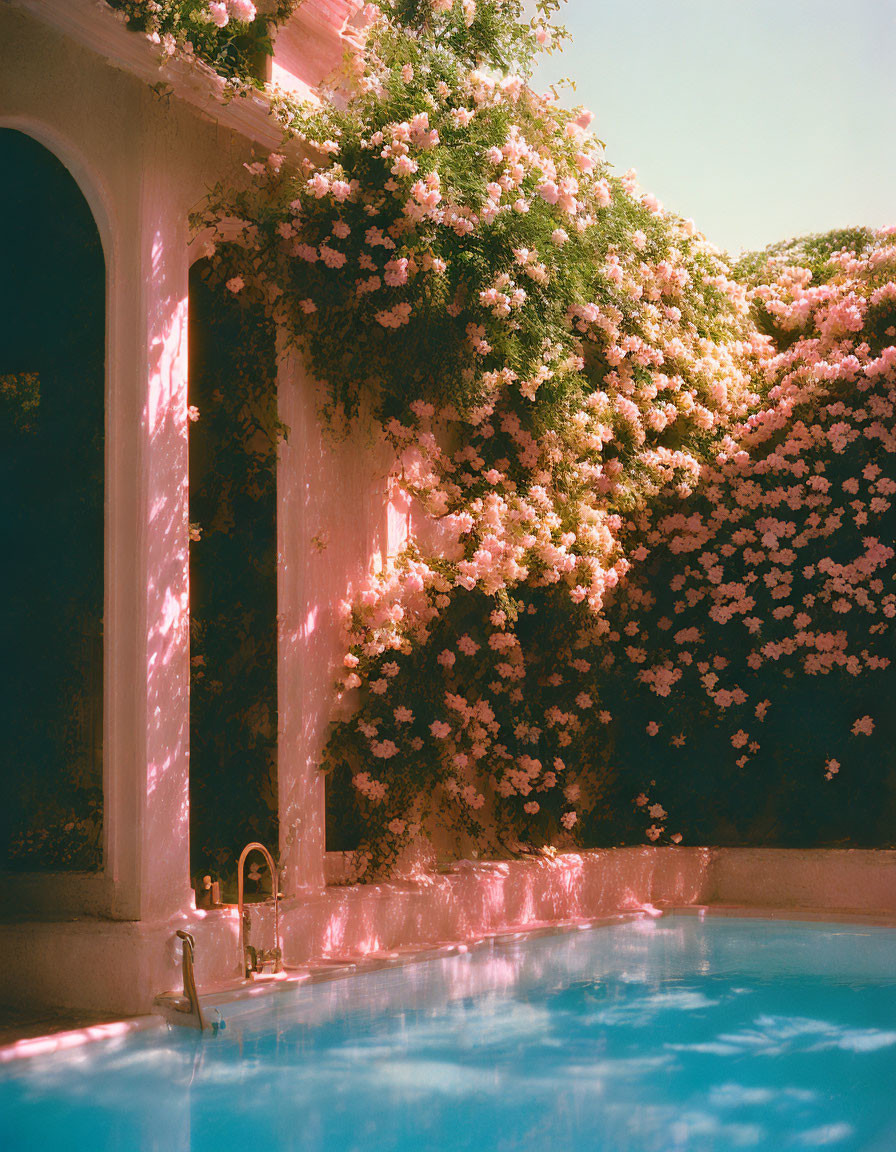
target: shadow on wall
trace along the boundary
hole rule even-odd
[[[498,931],[528,928],[557,921],[583,921],[624,911],[654,911],[656,905],[679,906],[703,903],[708,890],[711,850],[630,848],[571,853],[554,858],[473,864],[461,861],[448,873],[379,885],[328,889],[325,901],[285,906],[283,921],[284,951],[289,963],[300,963],[313,956],[337,958],[417,944],[470,940]]]
[[[321,415],[326,391],[310,377],[299,355],[291,350],[281,358],[280,413],[289,435],[280,450],[278,539],[280,595],[280,793],[281,851],[288,868],[287,890],[323,884],[325,835],[332,848],[351,847],[352,829],[339,824],[340,813],[332,811],[325,821],[324,780],[319,767],[331,720],[354,708],[353,693],[337,699],[335,684],[346,648],[343,630],[344,610],[407,540],[412,511],[391,497],[388,478],[395,458],[379,427],[362,413],[345,428],[328,425]]]

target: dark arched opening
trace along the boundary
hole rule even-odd
[[[14,129],[0,129],[0,212],[6,224],[3,243],[3,306],[0,311],[0,474],[4,560],[0,570],[0,611],[4,649],[0,714],[3,802],[0,806],[0,831],[6,867],[21,870],[96,870],[102,867],[105,322],[105,264],[99,233],[87,201],[65,166],[36,140]]]
[[[275,332],[265,315],[210,279],[206,260],[192,267],[189,288],[189,399],[191,407],[190,438],[190,608],[191,612],[190,801],[191,871],[195,879],[207,874],[231,884],[239,851],[249,840],[260,840],[277,853],[277,651],[276,502],[277,423]]]

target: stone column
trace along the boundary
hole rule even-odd
[[[188,774],[189,712],[189,669],[187,349],[188,252],[186,208],[177,175],[178,151],[166,136],[166,123],[145,94],[140,153],[132,158],[133,200],[123,206],[117,266],[112,289],[109,359],[113,373],[109,423],[108,622],[107,704],[110,711],[109,856],[116,883],[118,914],[135,919],[161,919],[190,906]]]

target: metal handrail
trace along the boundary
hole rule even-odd
[[[182,969],[184,988],[184,996],[187,1001],[186,1006],[175,1001],[173,1006],[176,1011],[195,1015],[199,1030],[204,1031],[208,1028],[203,1016],[195,983],[194,960],[195,941],[191,934],[182,930],[177,930],[175,935],[183,941],[182,956]]]
[[[248,976],[266,963],[273,963],[272,972],[281,971],[281,951],[279,945],[279,872],[271,854],[265,846],[258,842],[250,842],[243,850],[239,858],[238,867],[238,906],[240,962],[244,975]],[[251,851],[258,851],[262,853],[270,870],[274,903],[274,947],[269,951],[262,950],[251,955],[246,939],[246,927],[244,917],[248,912],[244,913],[244,866],[246,858]]]

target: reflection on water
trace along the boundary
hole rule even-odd
[[[24,1063],[0,1085],[0,1143],[2,1147],[219,1150],[249,1145],[317,1152],[580,1152],[714,1152],[830,1148],[844,1152],[894,1152],[896,1119],[892,1093],[896,1063],[896,930],[672,918],[534,940],[278,994],[265,1005],[229,1010],[226,1030],[213,1041],[192,1034],[138,1035]]]

